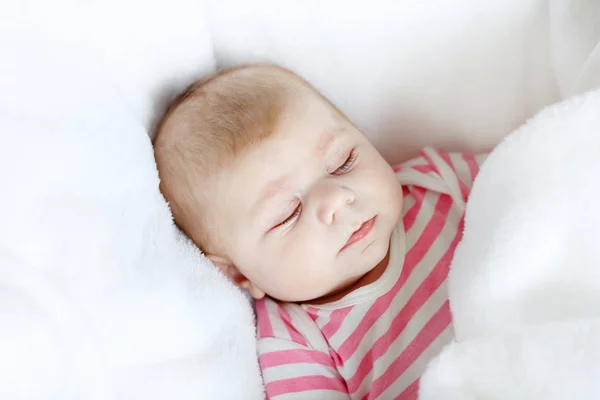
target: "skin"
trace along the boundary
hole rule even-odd
[[[207,189],[212,194],[208,210],[218,223],[224,251],[220,254],[206,254],[233,282],[246,289],[257,299],[267,295],[280,300],[292,302],[323,301],[341,297],[345,294],[376,279],[386,268],[391,234],[401,215],[402,190],[391,167],[358,129],[340,115],[325,101],[314,93],[305,93],[289,109],[272,135],[235,158],[231,165],[222,169],[209,180]],[[375,218],[372,230],[363,239],[345,247],[352,234],[364,223]]]

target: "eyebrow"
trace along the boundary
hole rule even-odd
[[[258,210],[260,210],[266,202],[280,194],[284,190],[285,186],[285,181],[287,180],[287,176],[283,176],[279,178],[271,181],[267,183],[267,184],[261,192],[257,200],[254,204],[252,208],[252,213],[256,214]]]
[[[317,154],[319,158],[323,158],[328,152],[332,146],[337,140],[339,135],[336,135],[337,129],[336,130],[330,131],[324,134],[325,137],[319,141],[319,143],[316,149]]]

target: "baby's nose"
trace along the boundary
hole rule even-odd
[[[330,225],[334,223],[340,211],[344,208],[354,203],[355,199],[355,195],[353,191],[344,186],[333,184],[331,184],[321,189],[317,211],[317,216],[320,221],[325,224]]]

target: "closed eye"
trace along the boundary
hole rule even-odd
[[[333,172],[332,175],[342,175],[346,173],[351,169],[354,164],[356,160],[357,156],[355,149],[353,149],[348,156],[344,163]]]
[[[298,205],[293,211],[286,219],[275,226],[274,228],[276,228],[288,225],[294,221],[300,215],[302,207],[301,203],[298,204]]]

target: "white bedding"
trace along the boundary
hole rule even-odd
[[[158,179],[148,136],[165,103],[186,84],[220,66],[253,61],[275,61],[302,73],[337,102],[359,124],[390,159],[402,158],[425,143],[447,148],[485,149],[544,105],[598,83],[594,47],[600,36],[594,25],[595,0],[499,0],[447,2],[386,1],[344,2],[344,6],[315,0],[299,2],[174,0],[168,3],[137,0],[27,0],[3,4],[0,26],[0,393],[1,399],[199,399],[255,399],[263,397],[255,354],[253,316],[244,296],[225,281],[174,228],[167,206],[158,191]]]
[[[430,366],[422,381],[422,400],[497,399],[600,399],[600,245],[600,210],[597,205],[600,194],[600,89],[549,108],[501,143],[485,162],[475,182],[467,205],[464,236],[456,251],[450,270],[448,288],[456,338]]]

